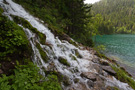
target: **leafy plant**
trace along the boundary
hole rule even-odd
[[[13,59],[14,56],[17,56],[22,55],[20,56],[25,56],[29,57],[29,56],[31,53],[31,48],[29,44],[29,42],[25,34],[25,33],[21,27],[20,27],[12,21],[10,21],[7,17],[3,16],[0,12],[0,60],[11,60],[11,55]],[[24,53],[25,52],[27,53]]]
[[[16,69],[14,71],[15,75],[8,76],[4,75],[1,77],[0,78],[0,90],[61,90],[61,88],[57,78],[57,76],[53,75],[51,75],[51,74],[46,77],[44,77],[38,73],[39,71],[39,69],[34,65],[32,64],[34,63],[30,63],[27,65],[20,65],[16,66]]]

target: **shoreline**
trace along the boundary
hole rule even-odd
[[[118,64],[120,68],[126,71],[131,77],[135,79],[135,68],[133,67],[131,67],[127,65],[116,60],[115,59],[116,64]]]
[[[118,57],[114,56],[109,56],[111,57],[107,56],[108,57],[112,59],[112,61],[113,59],[115,63],[122,69],[126,71],[129,75],[135,79],[135,67],[129,66],[129,64],[123,63],[119,60],[122,60]]]

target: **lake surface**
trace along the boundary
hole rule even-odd
[[[94,38],[94,43],[95,41],[96,45],[104,45],[106,49],[107,50],[103,51],[104,54],[111,58],[113,58],[119,60],[119,61],[128,65],[132,67],[135,67],[135,35],[123,34],[119,34],[115,35],[110,35],[96,36],[96,38]]]

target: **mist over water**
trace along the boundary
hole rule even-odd
[[[109,57],[119,60],[121,62],[133,67],[135,67],[135,35],[125,34],[118,34],[116,35],[110,35],[96,36],[96,40],[95,38],[94,41],[96,44],[97,45],[104,45],[106,49],[106,50],[102,52]]]

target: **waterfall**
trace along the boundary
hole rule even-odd
[[[79,46],[77,47],[64,40],[60,40],[59,38],[54,36],[51,32],[45,25],[42,21],[37,18],[34,17],[24,10],[23,7],[15,3],[11,0],[4,0],[8,3],[4,3],[4,1],[2,0],[0,0],[0,6],[4,9],[4,13],[3,14],[9,17],[10,20],[13,20],[12,15],[20,17],[25,19],[26,20],[35,28],[40,32],[46,35],[46,43],[49,43],[49,45],[45,45],[41,44],[35,33],[34,33],[27,28],[25,28],[21,25],[18,25],[22,27],[26,34],[29,40],[33,50],[33,57],[32,59],[35,64],[37,64],[37,66],[41,68],[40,69],[41,74],[45,75],[44,70],[54,70],[61,73],[63,75],[67,77],[68,77],[70,85],[68,86],[67,87],[62,84],[63,89],[66,90],[73,88],[76,90],[82,90],[82,89],[78,87],[82,82],[86,89],[86,90],[90,90],[88,83],[86,83],[90,80],[86,78],[84,78],[80,75],[85,72],[89,72],[94,73],[97,75],[98,75],[104,79],[105,86],[115,86],[121,89],[122,90],[133,90],[127,83],[123,83],[119,81],[115,78],[114,77],[110,78],[109,77],[109,76],[106,72],[106,76],[102,75],[100,75],[94,67],[95,64],[92,61],[93,58],[97,58],[97,56],[93,55],[91,51],[91,50],[84,49],[84,47],[83,46]],[[44,52],[46,53],[49,59],[48,62],[44,62],[37,47],[36,48],[36,43],[40,43],[39,44]],[[70,66],[64,65],[58,60],[60,57],[66,59]],[[76,83],[75,84],[74,80],[75,79],[77,78],[80,81]],[[81,54],[81,58],[76,55],[76,51],[80,56]]]

